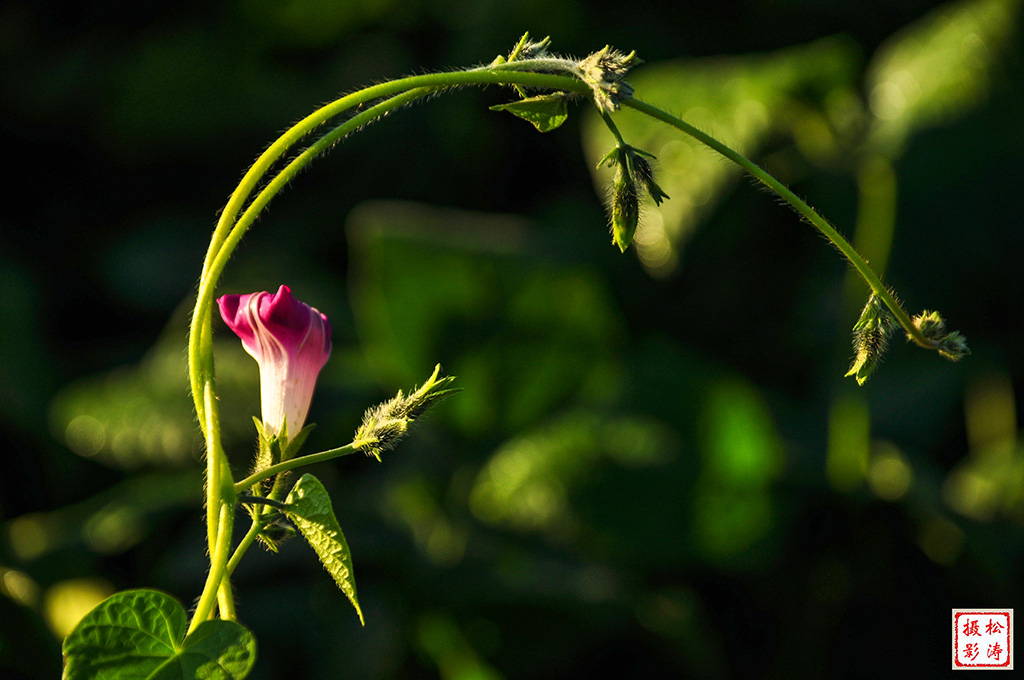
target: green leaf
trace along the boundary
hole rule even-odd
[[[186,638],[186,613],[181,604],[169,595],[153,590],[133,590],[118,593],[105,600],[85,616],[64,642],[64,680],[194,680],[240,680],[248,674],[255,659],[255,641],[250,632],[235,622],[219,620],[203,622]]]
[[[865,80],[871,110],[876,120],[872,132],[875,142],[896,151],[913,131],[951,119],[974,107],[985,97],[1001,54],[1017,34],[1017,15],[1019,3],[1015,0],[968,0],[944,5],[895,35],[877,51],[873,58]]]
[[[297,482],[286,500],[289,509],[285,511],[286,516],[293,522],[314,550],[321,562],[356,609],[360,622],[365,623],[357,597],[350,552],[346,541],[334,514],[330,498],[320,481],[310,474],[305,474]]]
[[[491,106],[490,109],[496,111],[506,111],[531,123],[542,133],[553,130],[561,126],[568,119],[567,106],[567,97],[562,94],[547,94],[499,105]]]
[[[241,679],[247,676],[255,659],[255,640],[249,631],[236,622],[223,620],[210,620],[198,625],[194,632],[186,638],[178,656],[181,672],[176,672],[172,666],[165,667],[167,670],[159,676],[160,680],[170,680],[192,678],[227,680]]]

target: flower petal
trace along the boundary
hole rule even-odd
[[[262,412],[264,425],[271,434],[280,434],[286,422],[290,432],[296,433],[304,426],[316,380],[331,351],[331,328],[326,316],[292,296],[290,288],[282,285],[275,295],[264,292],[241,295],[225,295],[218,300],[222,317],[230,328],[239,336],[246,351],[256,359],[260,367]]]

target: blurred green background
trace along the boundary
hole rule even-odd
[[[936,308],[968,337],[974,355],[957,365],[897,340],[880,371],[861,389],[848,377],[849,331],[867,294],[835,252],[793,214],[709,152],[626,111],[617,118],[628,141],[659,156],[659,180],[672,200],[646,214],[634,249],[622,257],[610,243],[601,196],[607,177],[591,170],[613,141],[583,106],[559,130],[543,135],[511,116],[486,110],[511,98],[499,89],[455,93],[392,116],[348,140],[295,181],[250,233],[228,268],[221,292],[273,291],[281,282],[331,318],[335,345],[311,410],[310,452],[348,442],[365,407],[424,380],[438,361],[465,390],[436,409],[383,464],[354,456],[318,468],[352,548],[365,628],[300,539],[273,556],[254,549],[235,575],[240,617],[259,639],[255,678],[591,678],[888,677],[948,667],[950,607],[1015,607],[1021,600],[1024,457],[1017,395],[1024,389],[1024,239],[1019,206],[1024,152],[1020,4],[1011,0],[846,2],[765,0],[670,3],[323,0],[115,3],[12,0],[0,6],[0,120],[9,169],[0,216],[0,434],[0,676],[15,678],[57,677],[62,637],[87,608],[116,589],[154,586],[192,603],[205,577],[200,445],[183,371],[188,308],[217,212],[248,164],[286,125],[342,92],[405,74],[489,62],[528,30],[561,52],[584,55],[609,43],[646,59],[631,79],[640,97],[682,116],[756,158],[855,240],[913,312]],[[258,402],[257,367],[219,322],[217,360],[228,447],[237,470],[247,469]]]

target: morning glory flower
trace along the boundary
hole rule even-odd
[[[289,436],[293,436],[301,430],[306,419],[317,378],[331,351],[331,328],[326,316],[308,305],[294,298],[289,287],[282,284],[276,294],[261,292],[242,295],[226,295],[218,299],[221,315],[226,323],[240,338],[244,348],[260,365],[262,419],[267,435],[279,436],[286,425]]]

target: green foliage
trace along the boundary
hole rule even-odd
[[[561,126],[568,118],[566,95],[557,93],[536,96],[505,104],[491,106],[490,109],[496,111],[506,111],[531,123],[540,133],[548,132]]]
[[[700,550],[711,560],[727,561],[752,548],[767,535],[777,512],[771,488],[783,464],[783,455],[775,424],[764,400],[754,387],[739,378],[721,378],[710,385],[704,400],[700,423],[704,463],[694,488],[694,536]]]
[[[598,468],[610,461],[628,469],[655,467],[666,464],[670,459],[676,441],[671,429],[648,418],[617,416],[581,411],[553,419],[542,426],[503,443],[479,471],[469,499],[474,514],[484,522],[526,532],[542,532],[555,536],[563,534],[580,521],[572,507],[571,497]]]
[[[296,483],[286,500],[287,508],[284,513],[295,525],[316,553],[323,565],[355,608],[362,624],[363,616],[357,597],[351,557],[347,543],[335,516],[329,496],[318,478],[306,473]]]
[[[131,679],[161,680],[240,680],[247,676],[255,660],[255,640],[245,628],[233,621],[215,620],[202,622],[190,635],[185,636],[186,614],[180,603],[166,594],[151,590],[132,590],[118,593],[105,600],[84,617],[62,645],[65,657],[64,680],[125,680]]]
[[[648,64],[631,75],[631,81],[644,100],[679,113],[685,120],[711,133],[746,156],[754,157],[766,142],[794,124],[793,111],[807,106],[800,101],[809,97],[811,105],[820,106],[827,97],[850,87],[854,76],[854,57],[850,44],[837,40],[822,40],[811,44],[762,55]],[[624,139],[631,145],[647,150],[659,158],[660,183],[674,199],[649,212],[637,241],[639,258],[653,274],[667,274],[675,268],[686,240],[705,215],[722,198],[728,185],[740,175],[737,169],[703,148],[700,144],[651,119],[626,111],[615,117]],[[584,148],[594,164],[604,155],[609,135],[598,115],[592,113],[584,117],[583,138]],[[593,176],[597,185],[608,183],[607,175],[599,171]]]
[[[947,121],[976,106],[987,94],[1002,55],[1019,30],[1017,23],[1020,3],[1016,0],[967,0],[944,5],[891,37],[876,53],[868,69],[865,85],[873,118],[873,141],[897,156],[909,135],[922,128]]]
[[[518,219],[397,203],[375,203],[362,205],[351,217],[348,228],[353,255],[352,302],[358,329],[371,364],[393,384],[415,381],[422,366],[440,360],[459,380],[460,386],[474,398],[451,400],[441,416],[466,433],[513,432],[587,385],[604,384],[624,327],[612,306],[608,289],[574,252],[579,247]]]
[[[182,376],[186,374],[186,362],[180,348],[182,328],[181,317],[176,315],[153,347],[137,365],[121,367],[65,387],[51,405],[51,424],[57,435],[77,454],[116,468],[131,470],[149,467],[176,467],[194,464],[200,455],[201,441],[196,429],[190,400],[181,392]],[[252,370],[252,361],[241,349],[236,341],[216,344],[218,360],[218,383],[225,398],[224,438],[227,445],[249,439],[248,414],[258,409],[258,373]]]
[[[4,526],[11,550],[22,559],[33,560],[84,547],[97,554],[116,555],[132,549],[161,526],[161,518],[185,508],[193,508],[202,485],[194,469],[174,473],[166,472],[133,476],[81,502],[56,509],[25,514],[11,520]]]

